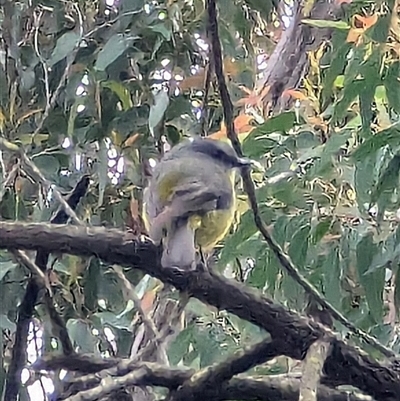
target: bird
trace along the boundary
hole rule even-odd
[[[210,252],[220,240],[226,236],[234,220],[236,205],[236,200],[234,182],[234,170],[251,166],[251,161],[244,157],[239,157],[235,151],[228,143],[208,138],[184,139],[166,152],[154,169],[143,195],[143,219],[150,238],[158,246],[161,242],[163,248],[161,260],[161,267],[173,267],[183,270],[196,270],[196,247],[203,253]]]

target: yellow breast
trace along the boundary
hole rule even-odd
[[[208,213],[202,217],[196,216],[192,216],[190,219],[190,223],[195,231],[195,239],[196,245],[200,246],[204,252],[210,251],[214,248],[216,244],[224,238],[228,232],[234,220],[234,207],[226,210],[215,210]]]

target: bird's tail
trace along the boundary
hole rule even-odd
[[[163,267],[176,267],[182,270],[190,270],[195,268],[196,258],[195,239],[195,235],[194,231],[186,221],[185,223],[175,227],[170,227],[169,231],[163,245],[163,253],[161,263]]]

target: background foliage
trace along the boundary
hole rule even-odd
[[[337,1],[341,16],[334,21],[308,18],[307,3],[301,10],[289,3],[268,0],[219,0],[219,27],[224,55],[224,67],[236,113],[235,125],[246,155],[259,162],[259,169],[253,173],[263,218],[273,227],[273,235],[303,275],[312,284],[353,323],[399,353],[400,349],[398,334],[400,236],[397,227],[399,217],[400,121],[400,30],[397,1]],[[0,136],[21,147],[49,181],[66,194],[86,172],[91,176],[90,190],[76,212],[87,224],[134,229],[140,213],[141,192],[154,159],[185,136],[209,134],[226,141],[220,100],[208,66],[209,51],[204,0],[121,0],[117,2],[67,1],[4,1],[0,2],[1,39],[0,48]],[[97,260],[85,260],[70,256],[52,257],[51,283],[70,335],[79,351],[128,357],[140,323],[136,309],[115,271]],[[302,288],[286,273],[258,233],[244,197],[239,190],[240,205],[236,227],[215,252],[215,269],[262,291],[277,302],[303,312],[308,300]],[[167,349],[170,362],[195,367],[206,366],[263,337],[261,330],[226,313],[214,311],[192,299],[186,310],[187,323]],[[268,97],[271,88],[263,75],[270,57],[293,15],[301,11],[304,25],[330,30],[331,38],[306,54],[307,66],[303,79],[282,94],[290,106],[279,111]],[[4,146],[1,153],[0,215],[2,220],[49,221],[58,204],[48,189],[34,179],[11,151]],[[3,349],[0,378],[2,388],[12,346],[18,305],[23,296],[28,275],[9,253],[0,252],[0,323]],[[150,314],[161,288],[157,281],[134,271],[124,271],[135,288],[144,310]],[[34,327],[41,327],[43,350],[49,351],[60,346],[49,330],[48,316],[38,307]],[[266,375],[291,369],[286,360],[278,359],[259,370]],[[338,325],[334,327],[345,335],[347,331]]]

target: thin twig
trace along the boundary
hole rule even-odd
[[[138,10],[136,11],[132,11],[120,14],[117,17],[110,21],[105,22],[102,24],[94,28],[83,36],[84,39],[89,39],[97,32],[101,29],[112,25],[120,20],[125,17],[134,15],[139,14],[143,11],[142,10]]]
[[[14,251],[13,252],[14,256],[16,257],[19,263],[27,267],[33,275],[38,282],[39,286],[46,288],[50,295],[52,293],[51,290],[48,278],[47,277],[41,269],[39,268],[37,264],[30,259],[24,251],[16,250]]]
[[[373,337],[358,328],[351,322],[319,293],[319,291],[308,282],[300,273],[293,263],[288,255],[286,255],[280,246],[271,236],[268,229],[261,216],[258,205],[256,195],[255,186],[250,174],[249,168],[241,171],[245,192],[247,193],[254,216],[254,221],[256,226],[279,261],[281,265],[288,273],[303,289],[320,303],[320,305],[329,310],[332,316],[352,332],[377,349],[384,355],[388,357],[395,357],[396,353],[392,350],[386,347]],[[238,137],[235,131],[233,115],[233,105],[226,84],[223,71],[222,54],[217,22],[217,13],[215,0],[207,0],[208,13],[209,19],[209,27],[212,45],[215,71],[222,103],[225,122],[227,129],[227,135],[231,142],[233,147],[241,158],[243,154]]]
[[[2,186],[0,190],[0,204],[5,194],[7,189],[16,178],[18,174],[20,166],[20,163],[18,162],[14,164],[11,170],[8,174],[6,178],[2,184]]]
[[[132,285],[126,277],[121,267],[117,265],[113,265],[113,269],[119,278],[122,282],[127,292],[129,297],[133,302],[141,317],[144,324],[147,328],[151,334],[152,338],[156,338],[160,335],[158,331],[153,320],[147,316],[145,312],[142,307],[141,302],[134,289]]]
[[[74,223],[78,225],[83,225],[82,221],[78,218],[74,210],[69,206],[67,201],[64,198],[58,189],[52,184],[48,181],[37,167],[21,149],[20,154],[21,159],[24,163],[30,169],[32,178],[37,182],[39,182],[45,187],[47,191],[53,191],[54,196],[61,206],[69,216]]]
[[[50,93],[49,84],[48,67],[46,62],[44,58],[43,58],[39,49],[39,41],[38,39],[39,35],[39,31],[41,19],[43,15],[43,10],[41,10],[39,14],[40,15],[35,18],[34,41],[34,46],[35,52],[42,66],[44,77],[45,92],[46,100],[46,104],[45,109],[51,108],[50,107],[50,100],[51,96]]]
[[[202,103],[201,126],[201,132],[203,136],[208,136],[208,126],[209,122],[208,117],[209,113],[208,106],[208,100],[211,83],[211,81],[213,70],[213,64],[211,60],[212,55],[210,51],[209,60],[206,66],[206,71],[204,89],[204,94]]]
[[[186,305],[183,303],[178,303],[175,308],[175,311],[170,320],[170,326],[166,326],[160,331],[156,338],[145,347],[141,349],[138,353],[128,360],[122,360],[117,366],[102,368],[99,369],[98,373],[92,373],[82,376],[74,378],[70,383],[87,388],[92,383],[98,384],[99,379],[112,376],[127,374],[133,365],[138,364],[140,359],[152,354],[154,348],[158,348],[170,334],[170,327],[174,327],[179,319]],[[103,363],[107,363],[106,359]]]

